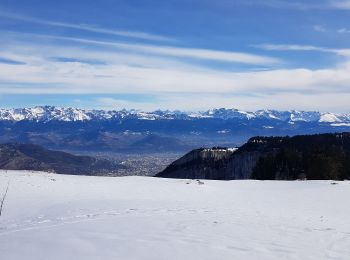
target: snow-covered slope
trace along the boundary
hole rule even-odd
[[[228,260],[235,259],[254,260],[301,259],[305,260],[336,259],[345,260],[350,258],[350,209],[347,205],[350,194],[350,182],[337,182],[335,186],[329,181],[288,182],[268,181],[229,181],[231,182],[174,180],[139,177],[118,178],[69,176],[40,173],[18,172],[0,172],[0,197],[10,179],[10,186],[3,213],[0,219],[0,258],[6,260],[74,260],[79,259],[92,260],[125,260],[179,260]]]
[[[145,112],[134,110],[113,110],[109,111],[103,110],[88,110],[66,107],[68,108],[49,106],[38,106],[40,107],[11,109],[0,109],[0,121],[20,121],[24,120],[45,122],[54,120],[67,122],[72,121],[106,120],[117,119],[161,120],[170,119],[183,119],[187,120],[209,118],[216,118],[226,120],[244,120],[263,119],[275,121],[290,122],[308,122],[331,123],[350,123],[350,115],[343,115],[331,113],[324,113],[309,111],[295,111],[259,110],[255,112],[250,112],[233,109],[228,109],[222,108],[200,112],[163,111],[159,110],[152,112]]]

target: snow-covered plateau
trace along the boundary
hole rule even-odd
[[[350,182],[312,181],[209,181],[162,179],[147,177],[122,177],[118,178],[104,177],[73,176],[21,171],[0,171],[0,199],[4,193],[9,182],[9,188],[0,219],[0,260],[66,260],[75,259],[151,260],[242,259],[246,260],[303,259],[349,259],[350,253]]]

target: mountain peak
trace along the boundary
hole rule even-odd
[[[0,121],[36,121],[40,122],[59,121],[71,122],[79,121],[102,120],[121,120],[130,118],[142,120],[169,120],[173,119],[192,120],[198,118],[207,118],[227,120],[266,120],[288,122],[292,123],[297,122],[311,122],[328,124],[333,123],[350,123],[350,115],[343,115],[332,113],[322,113],[315,111],[303,111],[293,110],[287,111],[271,110],[267,109],[254,112],[244,111],[233,108],[216,108],[201,112],[192,112],[192,113],[180,111],[158,110],[151,112],[146,112],[138,110],[89,110],[70,107],[42,106],[36,106],[31,108],[0,109]]]

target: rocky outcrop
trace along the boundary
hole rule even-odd
[[[250,152],[246,152],[238,153],[227,161],[227,165],[225,171],[225,179],[229,180],[234,179],[250,179],[254,168],[261,156],[261,152],[256,151],[252,151]]]
[[[309,135],[290,137],[254,137],[236,151],[205,149],[194,150],[173,163],[162,172],[155,176],[159,177],[201,179],[229,180],[238,179],[284,180],[307,179],[330,179],[339,180],[350,179],[350,133],[341,133],[339,134],[331,134]]]
[[[187,154],[174,162],[170,165],[162,172],[157,175],[157,177],[173,178],[192,179],[225,179],[225,170],[227,165],[227,161],[231,156],[234,153],[235,149],[228,149],[218,148],[206,149],[202,148],[191,151]]]

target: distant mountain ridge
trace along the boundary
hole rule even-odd
[[[50,106],[40,106],[32,108],[12,109],[0,109],[0,143],[15,142],[37,144],[50,149],[75,151],[120,152],[136,153],[185,152],[200,147],[207,147],[220,146],[233,147],[241,145],[253,136],[276,136],[326,133],[333,132],[345,132],[350,131],[350,115],[342,114],[299,111],[260,110],[255,112],[248,112],[235,109],[214,109],[202,112],[163,111],[145,112],[134,110],[87,110],[75,108],[65,108]]]
[[[299,111],[293,110],[289,111],[269,110],[259,110],[255,112],[249,112],[236,109],[229,109],[223,108],[213,109],[202,112],[191,112],[162,110],[158,110],[151,112],[144,112],[136,110],[90,110],[68,107],[42,106],[36,106],[38,107],[26,108],[0,109],[0,121],[35,121],[39,122],[58,121],[66,121],[64,122],[79,121],[106,120],[125,120],[129,119],[148,120],[191,120],[205,118],[221,119],[226,120],[232,119],[245,120],[263,119],[274,120],[292,123],[297,122],[312,122],[338,124],[350,124],[350,114],[323,113],[315,111]]]

